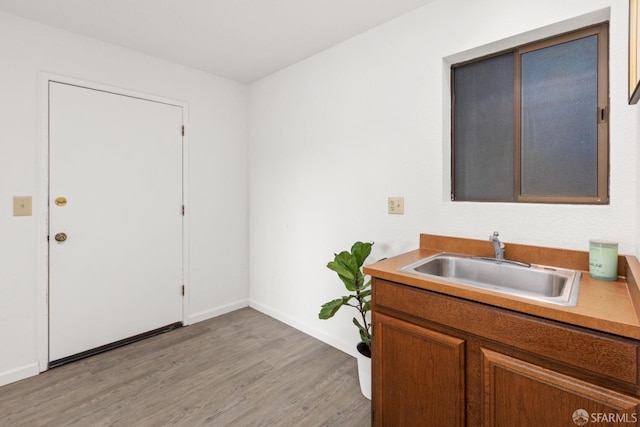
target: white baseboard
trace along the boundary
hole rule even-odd
[[[15,382],[32,376],[38,375],[40,371],[39,370],[38,363],[34,363],[6,371],[0,373],[0,386]]]
[[[250,306],[249,305],[249,300],[241,300],[236,302],[222,306],[195,313],[188,316],[188,324],[192,324],[213,318],[236,310]]]
[[[297,320],[290,316],[253,300],[250,300],[249,305],[252,308],[278,320],[325,343],[354,357],[356,357],[357,351],[356,347],[357,343],[349,342],[345,342],[334,338]]]

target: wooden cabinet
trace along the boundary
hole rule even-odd
[[[581,414],[575,411],[583,410],[587,413],[586,418],[591,419],[593,413],[595,417],[611,419],[630,425],[637,425],[638,399],[542,367],[538,364],[528,363],[510,356],[483,348],[481,352],[482,364],[482,378],[484,426],[542,426],[569,425],[575,415],[576,421]]]
[[[444,334],[382,314],[377,314],[375,330],[378,342],[377,362],[373,386],[377,394],[373,401],[395,403],[382,406],[376,414],[376,424],[384,426],[410,426],[423,425],[446,426],[464,426],[464,340]]]
[[[581,417],[590,425],[640,425],[640,403],[639,346],[637,341],[576,327],[374,278],[373,287],[373,373],[372,418],[374,426],[545,426],[549,427],[581,425]]]

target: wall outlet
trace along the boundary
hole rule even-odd
[[[391,214],[404,214],[404,198],[402,197],[389,197],[388,200],[388,213]]]
[[[13,201],[13,216],[32,216],[32,196],[14,196]]]

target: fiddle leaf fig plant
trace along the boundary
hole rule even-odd
[[[365,281],[365,277],[361,269],[366,259],[371,252],[373,243],[365,243],[357,241],[352,247],[350,251],[343,251],[334,255],[334,260],[328,263],[327,267],[338,274],[339,277],[345,286],[349,294],[323,304],[318,315],[320,319],[328,319],[334,316],[339,309],[344,306],[351,306],[358,310],[359,317],[353,317],[353,324],[358,328],[361,340],[366,347],[365,351],[370,349],[371,333],[371,326],[367,319],[367,314],[371,309],[371,280]]]

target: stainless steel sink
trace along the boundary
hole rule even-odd
[[[576,306],[580,285],[581,273],[573,270],[545,266],[524,264],[507,260],[500,260],[492,258],[482,258],[450,253],[440,253],[398,269],[406,273],[435,278],[452,283],[490,290],[502,293],[565,306]]]

